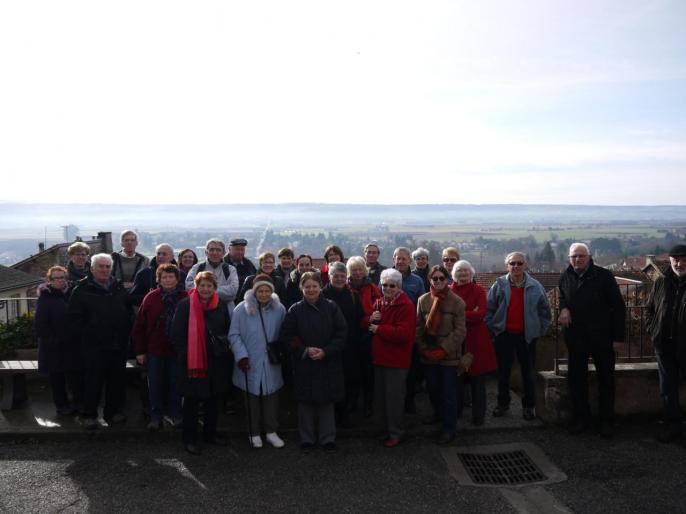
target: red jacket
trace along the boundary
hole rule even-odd
[[[474,357],[473,363],[469,371],[469,375],[477,376],[497,369],[497,361],[490,334],[484,320],[487,312],[487,303],[485,290],[477,284],[469,283],[458,286],[454,281],[449,288],[465,302],[466,335],[464,343],[464,353],[470,352]]]
[[[363,312],[363,315],[359,325],[366,331],[369,324],[369,318],[374,311],[374,305],[377,300],[382,298],[382,294],[376,285],[372,283],[366,283],[358,289],[351,286],[353,290],[358,292],[359,297]]]
[[[390,304],[383,298],[376,303],[380,308],[382,315],[378,328],[372,340],[372,361],[374,365],[392,368],[410,369],[411,360],[415,337],[416,321],[416,308],[407,295],[402,291]]]
[[[144,298],[139,311],[136,317],[131,335],[135,354],[137,355],[149,353],[156,356],[164,357],[173,356],[175,353],[171,342],[167,336],[165,330],[165,320],[164,305],[160,287],[148,293]],[[187,291],[177,291],[177,302],[186,297],[187,297]]]

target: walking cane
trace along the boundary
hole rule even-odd
[[[246,403],[247,415],[249,434],[249,444],[251,449],[254,449],[252,437],[251,409],[250,404],[249,392],[247,371],[244,372],[245,378],[245,385]]]

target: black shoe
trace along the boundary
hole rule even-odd
[[[305,442],[300,444],[300,448],[302,453],[306,455],[310,453],[314,448],[314,444],[312,443]]]
[[[215,436],[203,438],[204,442],[214,445],[219,446],[226,446],[228,445],[228,441],[226,438],[216,435]]]
[[[568,429],[569,434],[576,435],[580,434],[588,429],[588,424],[585,420],[581,419],[576,419],[569,424]]]
[[[422,424],[427,425],[431,425],[436,424],[441,422],[441,418],[437,416],[434,414],[435,415],[428,416],[423,419],[422,420]]]
[[[536,417],[534,408],[532,408],[528,407],[523,409],[523,419],[527,421],[531,421],[536,419]]]
[[[680,438],[683,434],[683,429],[681,425],[674,424],[670,424],[665,427],[662,432],[656,436],[656,441],[663,443],[669,443],[674,441]]]
[[[492,414],[495,417],[503,417],[509,410],[509,405],[497,405]]]
[[[201,448],[195,443],[185,443],[184,447],[187,452],[193,455],[201,455]]]
[[[455,438],[455,434],[451,434],[446,432],[442,432],[435,442],[439,445],[445,445],[451,443]]]
[[[326,454],[333,454],[337,452],[337,446],[335,442],[328,442],[323,445],[323,448]]]
[[[598,431],[601,437],[607,438],[611,438],[614,434],[614,429],[612,424],[606,421],[601,421],[599,427],[598,426]]]

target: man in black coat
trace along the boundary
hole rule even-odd
[[[245,255],[246,248],[248,243],[246,239],[241,238],[237,238],[230,241],[229,245],[229,249],[223,260],[227,263],[235,267],[237,271],[239,284],[238,287],[239,292],[242,288],[245,280],[248,276],[257,274],[256,266]]]
[[[103,387],[105,387],[104,419],[110,424],[126,422],[122,410],[125,397],[126,375],[126,354],[133,313],[130,297],[122,283],[112,277],[113,258],[107,254],[98,254],[92,257],[90,273],[85,279],[79,281],[70,298],[67,312],[71,331],[80,342],[84,366],[84,384],[85,388],[84,403],[85,429],[94,429],[98,427],[98,408]]]
[[[587,246],[581,242],[570,245],[569,254],[570,264],[559,279],[560,311],[559,319],[568,349],[568,383],[572,406],[572,418],[569,428],[571,434],[579,433],[588,428],[592,416],[588,399],[588,356],[593,358],[599,385],[599,429],[601,436],[610,437],[613,431],[615,384],[614,380],[615,352],[619,350],[624,340],[625,324],[625,305],[617,283],[611,272],[594,264]]]
[[[655,281],[646,308],[646,320],[647,330],[653,342],[657,358],[660,384],[660,392],[663,399],[667,424],[663,432],[657,437],[660,442],[670,442],[680,437],[683,433],[683,418],[679,401],[679,386],[686,375],[686,294],[686,244],[673,246],[669,253],[671,267]]]

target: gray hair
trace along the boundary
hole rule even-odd
[[[576,242],[571,244],[569,250],[569,254],[571,255],[575,247],[579,247],[584,248],[586,252],[590,257],[591,253],[589,247],[584,243],[580,242]]]
[[[365,276],[368,276],[368,270],[365,259],[360,256],[351,256],[347,261],[346,266],[349,277],[352,272],[353,268],[358,267],[363,269],[365,273]]]
[[[402,274],[397,270],[393,268],[387,268],[381,272],[380,279],[380,283],[387,281],[394,283],[400,288],[402,287]]]
[[[91,266],[94,267],[97,265],[97,262],[102,260],[107,261],[112,267],[113,263],[113,259],[110,254],[104,253],[98,253],[100,254],[95,254],[91,259]]]
[[[155,248],[155,254],[157,254],[157,252],[163,248],[166,248],[172,255],[173,257],[174,252],[173,248],[170,244],[166,243],[159,243]]]
[[[411,256],[414,261],[417,257],[423,256],[427,258],[428,260],[429,256],[429,251],[422,247],[418,248],[412,252]]]
[[[458,260],[455,264],[452,270],[452,277],[455,282],[457,282],[457,271],[461,269],[468,269],[470,273],[470,280],[474,278],[476,272],[474,268],[469,261],[465,260]]]
[[[365,245],[364,250],[366,252],[368,248],[373,246],[374,247],[381,253],[381,247],[376,242],[372,241]]]
[[[403,252],[407,254],[409,258],[411,256],[411,252],[409,248],[405,247],[398,247],[394,250],[393,254],[393,258],[394,258],[398,255],[396,254]]]
[[[331,276],[336,272],[341,272],[347,275],[347,269],[345,264],[339,261],[334,262],[329,264],[328,275]]]
[[[525,253],[520,251],[515,251],[507,254],[505,258],[504,263],[507,265],[512,257],[516,256],[517,255],[521,256],[524,263],[526,264],[527,262]]]
[[[139,240],[138,235],[134,230],[128,229],[123,231],[122,231],[120,235],[120,244],[123,244],[123,241],[126,236],[133,235],[135,238],[137,242]]]
[[[205,245],[205,250],[209,249],[210,244],[215,244],[221,246],[223,252],[225,252],[226,248],[224,243],[221,239],[217,238],[212,238],[208,239]]]

